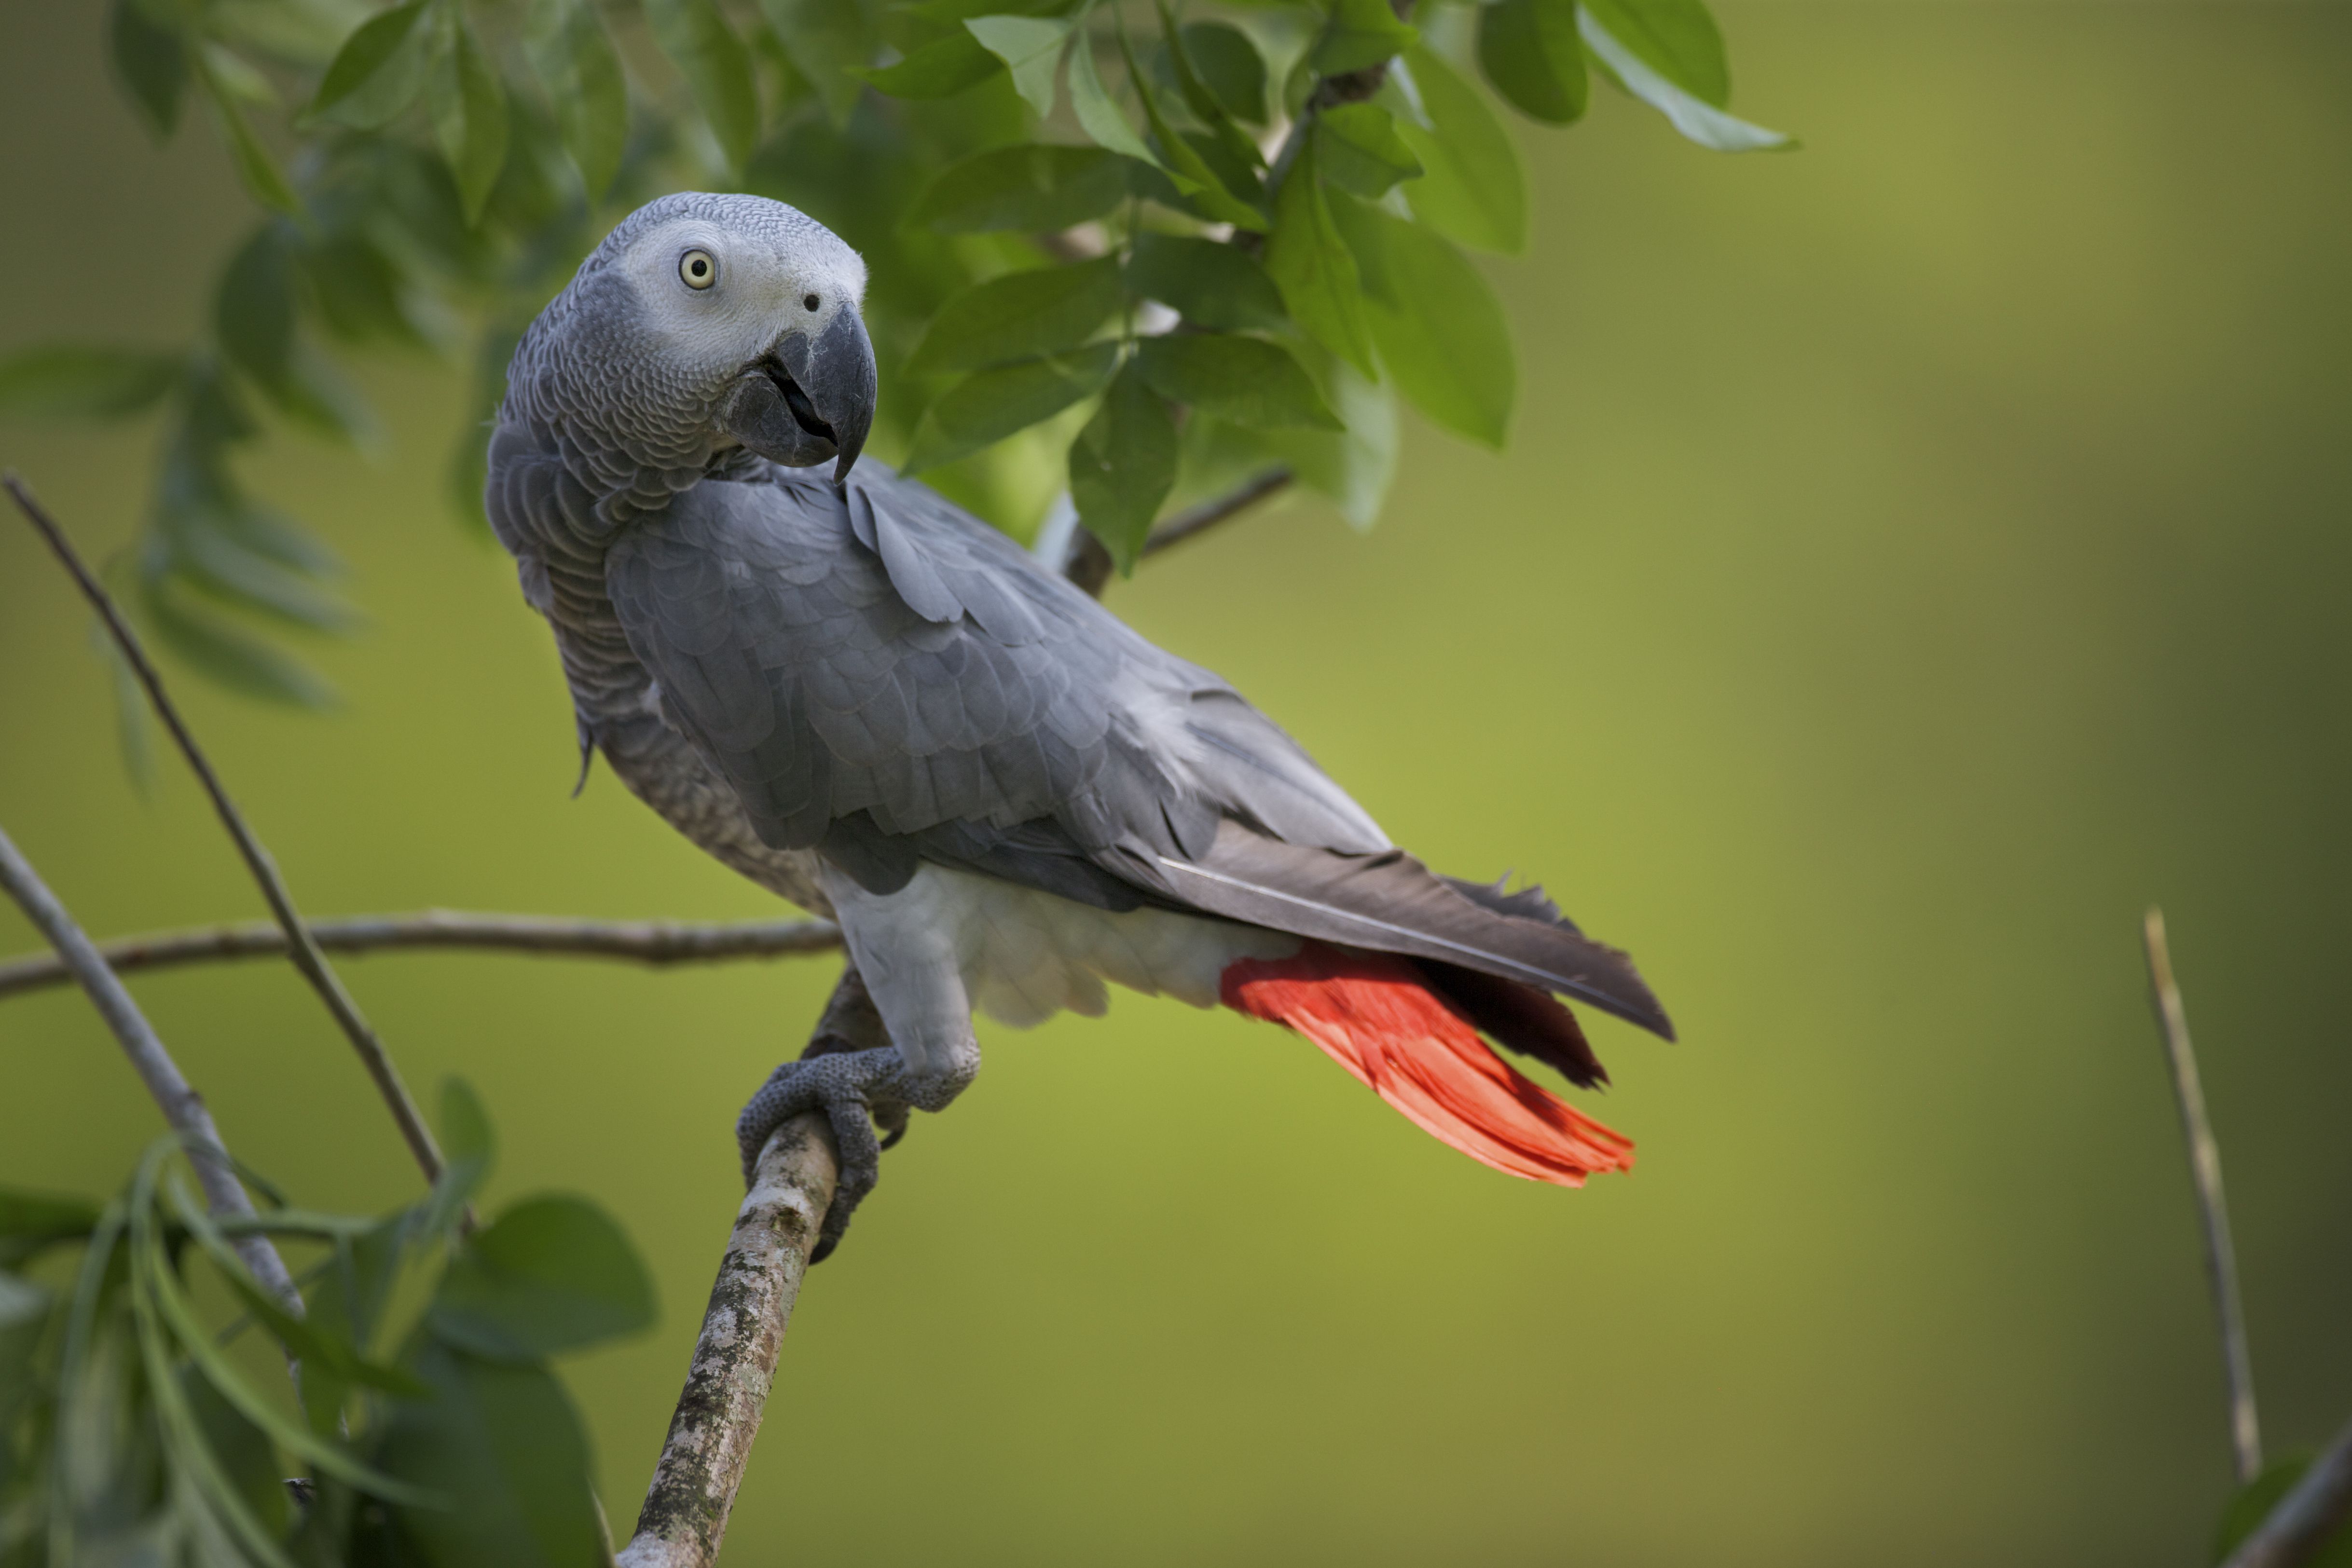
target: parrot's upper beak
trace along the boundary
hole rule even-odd
[[[836,484],[845,480],[870,433],[877,389],[877,366],[870,340],[857,312],[844,308],[819,337],[790,330],[740,375],[718,412],[720,427],[751,450],[788,466],[809,466],[835,458]]]

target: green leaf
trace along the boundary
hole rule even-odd
[[[145,411],[163,400],[179,382],[185,361],[176,355],[82,345],[58,344],[26,349],[0,361],[0,413],[118,418]]]
[[[376,1458],[388,1471],[449,1499],[446,1509],[399,1508],[396,1512],[400,1533],[415,1542],[422,1561],[437,1568],[587,1568],[610,1560],[589,1471],[591,1455],[580,1421],[556,1376],[540,1365],[489,1363],[422,1334],[411,1349],[409,1365],[435,1394],[429,1401],[394,1401],[387,1413]]]
[[[192,1368],[183,1367],[180,1379],[191,1415],[229,1490],[260,1527],[273,1538],[283,1534],[289,1512],[287,1491],[274,1449],[267,1435]]]
[[[215,299],[215,332],[224,352],[232,362],[276,397],[290,381],[296,324],[290,230],[274,219],[259,227],[225,268]]]
[[[1581,0],[1580,8],[1614,40],[1660,76],[1688,95],[1719,110],[1728,103],[1730,89],[1727,58],[1720,31],[1702,0]]]
[[[1020,361],[976,372],[945,392],[930,405],[918,429],[905,471],[909,474],[951,462],[1050,418],[1104,387],[1118,361],[1118,344],[1105,341],[1065,354]]]
[[[645,14],[658,47],[680,70],[730,166],[740,170],[760,136],[760,107],[751,56],[711,0],[646,0]]]
[[[1325,178],[1341,189],[1375,200],[1402,181],[1421,176],[1423,164],[1399,133],[1392,115],[1370,103],[1358,102],[1335,106],[1318,112],[1319,141]]]
[[[1383,365],[1404,396],[1436,424],[1495,448],[1503,445],[1515,399],[1516,371],[1510,330],[1499,303],[1478,269],[1444,240],[1421,226],[1376,208],[1342,200],[1335,204],[1335,214],[1359,263],[1370,334]]]
[[[961,29],[917,49],[891,67],[853,72],[887,95],[903,99],[922,99],[944,98],[959,93],[1003,69],[1003,62],[982,45],[972,35]]]
[[[1480,7],[1477,56],[1487,79],[1506,99],[1532,120],[1553,125],[1571,124],[1584,114],[1589,96],[1589,78],[1577,29],[1575,0],[1499,0]]]
[[[1307,57],[1315,72],[1325,77],[1354,71],[1382,63],[1415,44],[1419,32],[1398,18],[1387,0],[1333,0],[1326,25]]]
[[[1255,141],[1236,124],[1193,65],[1188,50],[1183,31],[1178,27],[1164,0],[1154,0],[1161,26],[1166,57],[1181,96],[1196,120],[1210,129],[1213,142],[1236,168],[1234,173],[1228,174],[1218,158],[1203,155],[1229,190],[1248,191],[1256,184],[1255,171],[1264,165],[1264,158]]]
[[[1403,61],[1414,91],[1431,122],[1430,129],[1399,120],[1398,132],[1421,160],[1425,174],[1403,193],[1415,216],[1454,242],[1479,249],[1517,256],[1527,244],[1527,193],[1523,171],[1508,131],[1489,108],[1476,88],[1430,50],[1417,47]]]
[[[0,1434],[13,1435],[17,1410],[35,1391],[37,1378],[33,1360],[50,1320],[53,1294],[44,1287],[9,1272],[0,1271]],[[9,1448],[0,1445],[0,1487],[8,1481]],[[0,1542],[6,1542],[5,1523],[0,1523]]]
[[[1267,74],[1263,57],[1246,34],[1227,23],[1208,22],[1185,25],[1181,29],[1183,47],[1205,84],[1230,115],[1252,124],[1264,125],[1267,120],[1266,93]]]
[[[1228,330],[1280,330],[1291,325],[1281,294],[1259,263],[1234,246],[1196,237],[1146,232],[1136,236],[1127,273],[1129,290],[1169,306],[1192,325]]]
[[[110,19],[110,59],[119,78],[150,128],[159,139],[168,138],[175,127],[189,73],[186,44],[180,32],[152,20],[139,0],[114,0]]]
[[[969,18],[961,25],[989,51],[1003,60],[1011,72],[1015,89],[1041,119],[1051,117],[1056,101],[1056,76],[1073,26],[1068,19],[1052,20],[1016,16],[995,15]]]
[[[141,603],[160,639],[180,657],[222,685],[252,696],[311,708],[331,707],[339,701],[332,687],[307,667],[269,644],[186,602],[184,592],[167,579],[144,585]]]
[[[845,125],[862,89],[854,73],[870,65],[876,45],[857,0],[761,0],[761,12],[795,66],[815,88],[834,125]]]
[[[1274,428],[1295,426],[1337,430],[1342,427],[1304,369],[1282,348],[1258,339],[1218,334],[1180,333],[1143,340],[1138,353],[1147,384],[1162,397],[1210,415],[1251,427]]]
[[[596,1206],[573,1196],[551,1196],[519,1202],[471,1239],[445,1273],[427,1316],[432,1331],[443,1340],[474,1354],[502,1361],[534,1361],[647,1328],[655,1317],[653,1288],[641,1261],[618,1227]]]
[[[467,1204],[478,1194],[495,1166],[497,1154],[495,1129],[479,1098],[465,1080],[452,1076],[443,1082],[439,1110],[445,1167],[420,1217],[420,1228],[427,1236],[444,1236],[453,1231]]]
[[[1796,143],[1786,135],[1744,121],[1684,90],[1616,38],[1589,11],[1580,6],[1579,24],[1583,42],[1633,94],[1659,110],[1683,136],[1700,145],[1720,152],[1792,149]]]
[[[1150,389],[1139,363],[1131,359],[1113,380],[1099,407],[1071,445],[1068,460],[1070,495],[1083,524],[1103,543],[1122,572],[1132,572],[1160,508],[1174,484],[1179,450],[1178,434],[1168,409]]]
[[[304,575],[251,549],[221,525],[226,520],[218,508],[201,507],[178,509],[164,525],[175,568],[189,580],[204,585],[239,608],[264,612],[289,623],[318,631],[339,632],[353,629],[361,620],[351,607]]]
[[[373,16],[354,30],[335,55],[307,112],[362,131],[380,130],[407,109],[424,88],[428,66],[427,32],[420,26],[429,0],[413,0]]]
[[[248,193],[268,209],[291,215],[299,213],[300,204],[270,150],[261,141],[222,79],[207,69],[199,72],[230,149],[232,160]]]
[[[1159,167],[1161,162],[1129,123],[1102,84],[1089,40],[1082,34],[1069,57],[1068,84],[1072,107],[1082,130],[1097,144],[1111,152]],[[1179,180],[1180,190],[1188,183]]]
[[[1163,158],[1161,163],[1202,215],[1254,232],[1265,233],[1268,225],[1263,212],[1231,191],[1193,146],[1176,134],[1164,119],[1148,77],[1139,68],[1123,29],[1118,37],[1129,78]]]
[[[431,1500],[429,1495],[352,1457],[342,1445],[296,1423],[279,1410],[275,1401],[256,1391],[230,1361],[196,1315],[179,1282],[152,1221],[152,1199],[134,1201],[132,1211],[132,1272],[136,1299],[143,1309],[151,1308],[184,1354],[223,1396],[281,1448],[310,1461],[322,1472],[376,1497],[419,1502]]]
[[[1096,147],[1025,143],[986,152],[955,163],[937,175],[911,207],[905,222],[942,233],[1059,231],[1110,212],[1127,197],[1129,161]]]
[[[939,311],[907,363],[909,372],[968,371],[1075,348],[1087,340],[1123,303],[1117,259],[1104,257],[1076,265],[1016,272],[981,283],[950,298]]]
[[[1320,133],[1308,135],[1276,196],[1274,230],[1265,250],[1265,270],[1280,292],[1291,319],[1309,336],[1371,377],[1374,373],[1355,260],[1334,224],[1318,170]]]
[[[2310,1467],[2314,1458],[2306,1453],[2274,1458],[2257,1476],[2236,1492],[2225,1508],[2210,1549],[2214,1563],[2223,1563],[2270,1514]],[[2305,1568],[2352,1568],[2352,1523],[2340,1526],[2309,1555],[2296,1559]]]
[[[476,223],[505,162],[508,139],[507,105],[501,82],[456,0],[444,0],[436,13],[433,61],[426,83],[426,98],[436,137],[456,181],[467,223]]]
[[[628,132],[629,105],[625,81],[618,57],[593,6],[583,0],[534,0],[525,37],[529,56],[555,109],[559,130],[592,203],[601,200],[610,188],[622,162]]]
[[[14,1188],[0,1188],[0,1267],[12,1269],[54,1245],[88,1237],[97,1225],[101,1212],[99,1204],[84,1198],[36,1193]]]

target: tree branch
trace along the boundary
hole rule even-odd
[[[2236,1472],[2241,1485],[2251,1482],[2262,1469],[2262,1453],[2252,1376],[2217,1143],[2210,1126],[2180,994],[2173,975],[2162,912],[2152,906],[2144,915],[2143,935],[2154,1004],[2162,1028],[2200,1215],[2208,1272],[2221,1343]]]
[[[106,590],[82,562],[58,528],[16,474],[8,470],[0,478],[20,509],[73,577],[128,661],[159,717],[203,785],[287,939],[289,956],[322,999],[361,1058],[427,1181],[437,1180],[444,1166],[436,1143],[389,1055],[312,938],[270,856],[253,835],[166,694],[161,677]]]
[[[2314,1461],[2266,1518],[2225,1562],[2221,1568],[2295,1568],[2311,1562],[2352,1519],[2352,1425],[2347,1425],[2321,1456]]]
[[[1158,524],[1148,537],[1141,554],[1146,559],[1183,542],[1271,497],[1292,484],[1296,476],[1288,466],[1279,465],[1248,479],[1223,496],[1202,502]],[[1108,551],[1092,533],[1081,526],[1074,529],[1071,548],[1063,570],[1070,580],[1091,596],[1099,598],[1115,568]]]
[[[322,950],[353,954],[407,949],[490,950],[543,955],[598,956],[659,966],[836,951],[841,944],[840,931],[828,921],[807,919],[721,923],[614,922],[428,910],[406,915],[360,916],[311,922],[309,929]],[[131,936],[106,944],[98,950],[116,973],[136,973],[205,963],[282,956],[289,950],[284,930],[270,923],[256,922]],[[73,977],[66,965],[52,954],[35,954],[0,961],[0,998],[68,983]]]
[[[772,1386],[784,1333],[839,1173],[832,1135],[824,1115],[809,1112],[783,1123],[764,1144],[718,1272],[689,1370],[632,1539],[617,1556],[620,1568],[707,1568],[715,1561]]]
[[[179,1134],[211,1213],[223,1219],[249,1219],[256,1214],[209,1112],[104,958],[5,832],[0,830],[0,884],[52,946],[112,1031],[169,1125]],[[289,1312],[301,1316],[304,1304],[285,1264],[267,1235],[252,1230],[234,1237],[233,1246],[250,1271]]]

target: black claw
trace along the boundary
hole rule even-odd
[[[896,1126],[887,1130],[878,1142],[877,1146],[880,1150],[889,1150],[904,1139],[908,1130],[908,1124],[901,1123]]]

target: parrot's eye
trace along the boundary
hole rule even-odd
[[[813,312],[819,308],[821,302],[819,296],[813,293],[803,297],[803,302],[805,309]]]
[[[698,290],[709,289],[716,282],[717,269],[715,259],[705,250],[694,249],[687,252],[680,257],[679,273],[681,279],[688,287]]]

